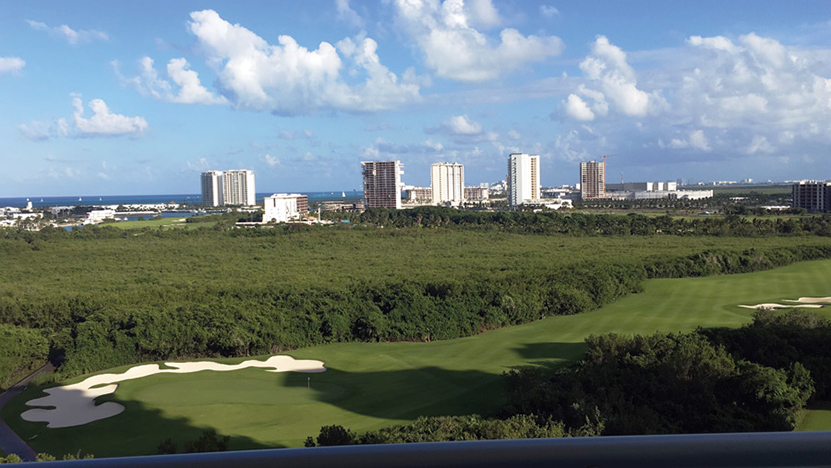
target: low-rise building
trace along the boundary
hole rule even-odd
[[[275,194],[264,198],[264,209],[263,222],[266,223],[272,222],[283,223],[294,219],[298,219],[308,211],[308,200],[307,196],[298,194]]]
[[[464,187],[464,199],[467,201],[481,201],[489,199],[489,189],[486,187],[479,186],[477,187]]]

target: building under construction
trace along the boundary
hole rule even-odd
[[[605,162],[596,161],[580,162],[580,186],[581,198],[584,200],[591,199],[606,198],[605,177]]]
[[[366,208],[382,207],[401,209],[401,182],[402,166],[400,161],[395,160],[393,161],[366,161],[362,162],[363,189]]]

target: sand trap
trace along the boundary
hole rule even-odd
[[[156,364],[141,365],[133,367],[121,374],[104,374],[92,376],[79,383],[43,390],[48,396],[27,401],[27,406],[40,407],[54,407],[50,409],[41,408],[28,410],[20,415],[25,420],[33,422],[48,422],[47,427],[56,428],[77,426],[114,416],[124,411],[123,405],[113,402],[106,402],[96,405],[94,400],[100,396],[114,393],[118,387],[115,383],[161,373],[190,373],[208,370],[213,371],[232,371],[247,368],[266,368],[268,372],[322,372],[326,370],[322,361],[312,360],[296,360],[290,356],[273,356],[264,361],[248,360],[236,365],[228,365],[209,361],[199,362],[173,362],[164,364],[174,369],[162,369]]]
[[[797,308],[822,308],[824,305],[816,304],[787,305],[773,303],[761,303],[763,304],[751,305],[739,305],[739,307],[751,309],[774,309]]]
[[[801,297],[796,300],[792,300],[782,299],[786,302],[805,303],[812,303],[831,304],[831,297]]]

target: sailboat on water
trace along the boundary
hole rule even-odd
[[[345,192],[342,192],[342,198],[345,198]]]

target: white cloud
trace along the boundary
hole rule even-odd
[[[666,109],[668,103],[658,92],[648,93],[638,88],[636,73],[627,62],[626,53],[612,43],[604,36],[599,36],[592,46],[592,53],[579,64],[588,82],[579,86],[576,94],[570,94],[568,98],[562,105],[567,115],[576,120],[584,121],[593,120],[595,115],[606,116],[611,105],[616,111],[626,116],[643,117],[649,114],[658,114]],[[591,105],[579,97],[581,95],[590,99]]]
[[[356,28],[360,28],[364,27],[365,22],[359,14],[350,7],[349,0],[335,0],[338,19]]]
[[[26,20],[31,27],[36,30],[41,30],[49,32],[49,34],[62,39],[73,45],[80,43],[91,42],[95,40],[101,40],[105,41],[109,40],[109,36],[104,32],[93,30],[74,30],[66,25],[51,27],[44,23],[30,20]]]
[[[166,70],[168,76],[179,89],[174,94],[174,88],[169,81],[160,78],[155,68],[153,58],[145,57],[139,61],[139,75],[129,78],[122,75],[117,61],[111,62],[116,73],[121,79],[123,84],[134,88],[143,95],[152,97],[158,100],[169,102],[187,104],[223,105],[229,103],[225,97],[215,95],[202,86],[197,72],[189,69],[189,64],[185,58],[171,59],[167,65]]]
[[[501,25],[502,20],[497,9],[493,5],[491,0],[466,0],[464,4],[465,10],[473,26],[487,29]]]
[[[508,73],[533,62],[541,62],[560,53],[564,47],[562,42],[557,36],[525,36],[515,29],[507,28],[502,30],[498,41],[483,34],[473,27],[473,23],[496,23],[499,15],[489,2],[474,3],[475,7],[467,8],[462,0],[446,0],[441,3],[437,0],[397,0],[398,19],[404,30],[410,34],[423,54],[426,65],[442,77],[465,82],[477,82],[495,79],[504,73]]]
[[[24,67],[26,62],[19,57],[0,57],[0,73],[16,72],[20,71]]]
[[[560,12],[559,11],[556,7],[548,5],[541,5],[540,8],[540,12],[543,16],[551,18],[552,17],[559,16]]]
[[[758,153],[771,153],[775,151],[775,148],[770,144],[765,136],[756,135],[752,140],[746,151],[748,154],[752,155]]]
[[[661,164],[693,164],[686,169],[693,172],[704,170],[700,162],[717,161],[747,168],[748,173],[763,171],[764,165],[777,164],[780,158],[811,157],[815,168],[828,164],[828,156],[823,152],[831,143],[831,49],[794,47],[751,33],[732,38],[691,36],[677,48],[626,53],[601,36],[593,45],[591,53],[581,64],[583,77],[561,79],[571,84],[572,93],[564,92],[554,116],[568,118],[562,122],[564,132],[553,152],[567,159],[607,153],[637,154],[640,166],[656,173]],[[593,113],[592,126],[597,136],[581,129]],[[606,116],[599,110],[606,106]]]
[[[479,123],[470,121],[466,115],[462,115],[458,116],[455,116],[445,122],[444,127],[452,133],[460,135],[470,135],[482,133],[482,128]]]
[[[316,50],[310,50],[298,44],[291,36],[281,35],[274,46],[241,25],[228,23],[213,10],[191,12],[190,31],[196,36],[198,49],[207,56],[207,62],[216,75],[221,94],[237,109],[266,110],[281,114],[312,113],[321,110],[372,111],[393,108],[419,99],[419,84],[409,79],[415,74],[404,74],[401,79],[382,65],[376,52],[378,44],[370,38],[361,37],[340,41],[337,48],[328,42],[321,42]],[[345,68],[349,71],[349,77],[341,76]],[[338,53],[339,49],[346,63]]]
[[[87,104],[94,114],[89,118],[85,118],[83,104],[80,97],[73,97],[74,119],[75,127],[80,134],[84,136],[114,136],[132,134],[141,134],[149,127],[145,119],[141,117],[129,117],[111,113],[108,107],[104,101],[100,99],[94,99]]]
[[[511,130],[507,132],[507,134],[511,139],[515,140],[519,140],[523,137],[522,136],[518,131],[514,130]]]
[[[268,166],[270,167],[274,167],[280,164],[280,160],[278,158],[274,157],[269,154],[263,155],[263,159]]]
[[[595,116],[591,109],[588,106],[580,97],[574,94],[570,94],[565,103],[565,111],[568,116],[576,120],[583,121],[589,121],[594,120]]]

